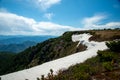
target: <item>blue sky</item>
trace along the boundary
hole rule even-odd
[[[77,30],[91,29],[108,28],[114,28],[119,27],[120,29],[120,0],[0,0],[0,35],[60,35],[64,32],[66,31]]]

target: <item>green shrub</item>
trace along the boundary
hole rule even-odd
[[[112,66],[111,62],[103,62],[103,67],[106,69],[104,70],[111,71],[113,70],[113,64]]]
[[[86,64],[78,65],[80,64],[76,65],[75,67],[71,67],[70,70],[71,71],[75,72],[73,73],[80,72],[87,72],[85,73],[89,72],[90,68],[90,66]]]
[[[117,57],[117,56],[114,52],[108,51],[98,51],[97,53],[99,57],[101,62],[111,61],[116,59]]]
[[[115,52],[120,52],[120,41],[112,41],[110,42],[106,42],[107,47],[111,50]]]
[[[80,72],[81,73],[76,73],[74,76],[74,80],[90,80],[90,75],[88,73]]]

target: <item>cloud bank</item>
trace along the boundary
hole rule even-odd
[[[83,28],[86,29],[102,29],[107,28],[105,29],[110,28],[120,28],[120,22],[111,22],[103,23],[104,21],[104,19],[108,18],[104,15],[95,15],[91,17],[87,17],[85,18],[80,22],[83,24]]]
[[[104,15],[95,15],[91,17],[87,17],[82,20],[81,23],[83,24],[83,28],[81,28],[81,26],[78,28],[75,27],[62,25],[51,22],[39,21],[39,22],[34,20],[34,19],[26,17],[20,16],[16,14],[10,13],[2,10],[1,12],[0,10],[0,35],[52,35],[57,36],[62,34],[66,31],[82,30],[95,29],[111,28],[120,28],[120,22],[108,22],[103,24],[104,20],[104,19],[108,18]],[[48,15],[48,18],[50,18],[50,15]]]
[[[34,19],[21,16],[11,13],[7,12],[0,12],[0,35],[60,35],[64,33],[66,31],[78,30],[80,28],[75,28],[70,26],[66,26],[58,24],[51,22],[40,21],[40,22],[35,21]]]

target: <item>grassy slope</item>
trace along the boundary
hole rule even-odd
[[[99,58],[101,57],[98,56],[90,59],[89,59],[85,62],[81,64],[78,64],[74,66],[72,66],[67,70],[65,70],[61,72],[56,76],[55,76],[53,80],[90,80],[94,79],[99,80],[105,79],[106,80],[119,80],[120,76],[120,71],[119,73],[120,69],[120,63],[117,63],[117,65],[113,64],[112,65],[112,61],[107,61],[101,62]],[[117,62],[120,61],[120,57],[116,59]],[[118,56],[120,56],[119,54]]]
[[[44,80],[94,80],[92,79],[97,80],[120,80],[120,50],[117,49],[120,47],[120,40],[118,43],[117,41],[117,46],[115,42],[115,44],[111,44],[111,46],[106,45],[110,48],[109,50],[99,51],[98,52],[98,56],[91,58],[87,60],[83,63],[74,65],[74,66],[69,67],[69,69],[65,70],[61,70],[57,73],[59,74],[54,76],[50,75]]]
[[[88,40],[93,41],[100,41],[98,42],[105,41],[111,41],[116,39],[120,39],[120,30],[88,30],[84,31],[72,31],[64,33],[65,34],[76,34],[89,33],[94,36],[90,37],[90,39]]]
[[[120,39],[120,30],[99,30],[97,31],[93,30],[90,32],[94,33],[94,36],[93,36],[88,40],[92,41],[90,40],[99,41],[111,41],[115,39]]]
[[[59,71],[58,75],[52,76],[53,75],[48,75],[50,76],[45,79],[46,80],[94,80],[92,79],[97,80],[119,80],[120,78],[120,49],[119,51],[120,44],[120,40],[118,45],[112,45],[113,47],[110,48],[110,50],[100,51],[98,51],[98,56],[91,58],[87,60],[83,63],[74,65],[74,66],[69,67],[69,69],[65,70],[63,70]],[[111,51],[111,48],[117,47],[115,46],[117,46],[118,49],[116,49],[113,51]]]

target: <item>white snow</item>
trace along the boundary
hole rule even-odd
[[[72,41],[74,42],[79,41],[78,45],[77,46],[81,43],[87,46],[88,47],[87,50],[73,54],[69,56],[68,56],[58,59],[48,62],[45,63],[32,68],[23,70],[16,72],[1,76],[2,80],[23,80],[27,79],[32,80],[38,80],[35,78],[39,77],[40,79],[41,75],[43,75],[47,76],[47,75],[50,71],[50,69],[53,69],[54,73],[54,74],[61,69],[66,69],[72,65],[74,65],[78,63],[84,62],[87,59],[97,55],[97,51],[100,50],[108,49],[107,48],[105,44],[105,42],[93,42],[95,41],[89,42],[88,39],[92,36],[89,34],[81,34],[79,35],[73,35],[72,37]]]

